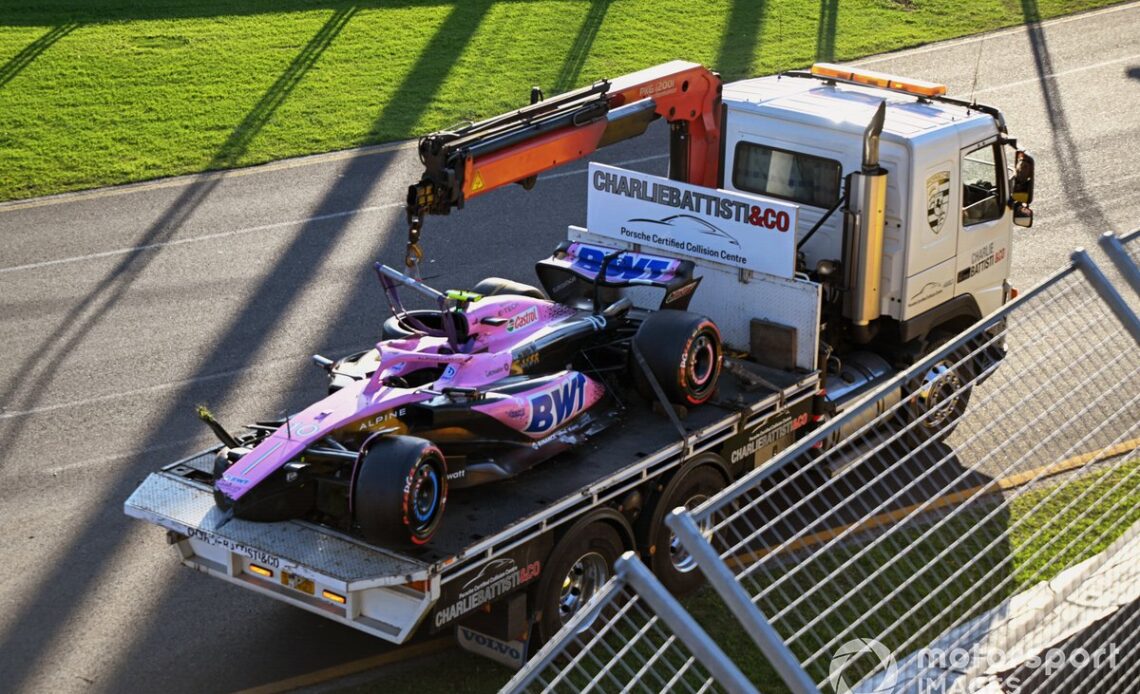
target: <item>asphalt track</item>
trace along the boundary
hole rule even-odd
[[[0,206],[0,322],[4,342],[0,367],[0,566],[0,685],[7,691],[231,690],[260,685],[376,655],[385,646],[345,627],[180,568],[160,531],[122,516],[121,503],[148,471],[211,442],[193,415],[193,404],[207,402],[223,422],[236,424],[307,403],[322,387],[322,375],[306,361],[312,352],[336,355],[371,344],[384,313],[370,261],[398,262],[403,242],[402,191],[419,175],[414,150],[399,145],[292,160],[226,174],[181,178]],[[976,96],[1005,110],[1012,133],[1038,156],[1036,227],[1016,232],[1013,262],[1015,282],[1026,287],[1064,263],[1073,246],[1089,246],[1105,229],[1124,231],[1140,224],[1140,117],[1140,4],[1135,4],[860,61],[876,69],[947,82],[953,95]],[[550,250],[569,224],[584,221],[584,164],[574,164],[544,177],[530,194],[514,187],[476,200],[456,215],[427,221],[425,274],[438,286],[466,287],[487,274],[530,280],[532,262]],[[663,173],[665,130],[657,127],[648,137],[608,149],[597,160]]]

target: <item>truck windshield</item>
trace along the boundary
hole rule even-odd
[[[735,149],[732,180],[734,187],[741,190],[789,200],[798,203],[823,208],[831,208],[838,200],[841,176],[841,167],[839,162],[816,156],[774,148],[750,142],[739,142]]]

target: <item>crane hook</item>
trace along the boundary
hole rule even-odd
[[[419,244],[420,235],[423,224],[423,219],[418,216],[412,216],[409,221],[408,238],[405,257],[405,265],[410,269],[415,269],[417,276],[419,273],[419,264],[422,260],[424,256],[423,251]]]

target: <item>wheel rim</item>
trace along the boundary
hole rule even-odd
[[[609,577],[609,564],[604,556],[597,552],[590,552],[580,557],[571,567],[563,580],[559,598],[559,617],[563,625],[579,611],[586,602],[595,595]]]
[[[921,423],[924,427],[931,429],[939,429],[952,417],[962,397],[962,381],[951,360],[943,360],[936,363],[925,373],[915,398],[917,416],[928,415]]]
[[[411,508],[414,519],[416,531],[422,531],[430,526],[439,508],[441,497],[441,487],[438,472],[433,464],[429,462],[420,465],[414,473],[413,486],[411,497]]]
[[[670,561],[674,569],[680,573],[688,573],[696,568],[696,561],[673,532],[669,533],[669,549]],[[707,500],[709,496],[704,493],[698,493],[693,495],[682,504],[686,509],[692,510]],[[708,537],[710,524],[707,520],[698,525],[702,535]]]
[[[689,351],[688,370],[689,380],[697,391],[708,386],[715,369],[716,359],[716,350],[713,341],[709,335],[701,334],[694,341]]]

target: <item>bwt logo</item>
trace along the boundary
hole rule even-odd
[[[571,418],[583,409],[587,378],[582,373],[575,373],[560,382],[553,388],[530,397],[531,417],[525,431],[531,433],[542,433],[557,427]]]
[[[626,281],[638,279],[646,279],[653,280],[663,276],[670,266],[670,261],[664,259],[641,256],[634,257],[634,254],[624,254],[612,260],[607,266],[606,275],[607,280],[620,279]],[[602,249],[588,247],[581,247],[578,254],[577,265],[587,272],[596,274],[600,270],[606,254]]]

